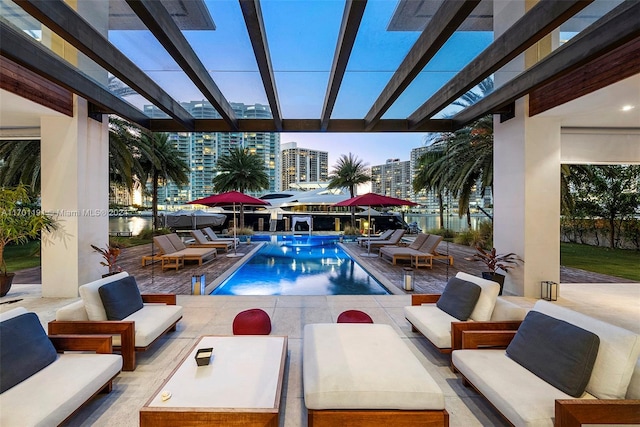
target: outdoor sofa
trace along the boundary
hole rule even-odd
[[[0,360],[0,425],[4,427],[43,426],[53,426],[60,425],[96,394],[111,391],[112,381],[120,372],[122,367],[122,357],[112,354],[111,337],[107,335],[73,336],[47,336],[36,314],[28,311],[22,306],[0,314],[0,340],[2,344],[2,356]]]
[[[584,424],[623,424],[640,423],[640,335],[547,301],[539,300],[516,331],[462,331],[461,349],[452,352],[452,363],[463,377],[463,381],[477,390],[512,424],[518,426],[578,426]],[[487,350],[486,344],[495,348]],[[494,349],[500,345],[504,349]]]
[[[56,319],[48,324],[49,335],[68,334],[113,334],[113,346],[121,352],[123,360],[123,371],[133,371],[136,365],[135,351],[145,351],[164,334],[170,331],[175,331],[177,322],[182,318],[183,308],[176,305],[176,294],[140,294],[135,279],[125,271],[78,287],[81,299],[57,310]]]
[[[516,330],[527,311],[516,304],[498,296],[500,284],[462,272],[458,272],[455,277],[450,279],[442,294],[420,294],[412,295],[412,305],[404,308],[405,317],[412,326],[413,331],[421,333],[429,341],[442,353],[450,353],[459,339],[460,330],[477,328],[483,321],[482,328],[486,329],[490,328]],[[452,324],[458,326],[452,330]]]

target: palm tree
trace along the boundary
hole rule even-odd
[[[0,186],[10,187],[14,187],[21,184],[27,186],[30,192],[36,194],[40,188],[41,169],[40,156],[40,140],[11,141],[6,140],[0,142],[0,161],[2,161],[0,168]]]
[[[265,162],[256,155],[241,147],[237,147],[229,150],[228,154],[220,157],[215,168],[217,174],[212,180],[215,192],[223,192],[235,190],[244,193],[248,191],[255,192],[265,189],[269,187],[269,178],[265,170]],[[244,228],[244,207],[242,203],[240,206],[240,228]]]
[[[141,137],[141,142],[138,148],[140,151],[140,180],[144,183],[151,179],[152,187],[152,213],[154,224],[157,224],[158,199],[158,188],[161,183],[166,184],[170,181],[179,186],[189,183],[189,166],[183,158],[182,153],[178,150],[170,139],[168,133],[143,133]]]
[[[442,170],[444,163],[439,161],[441,157],[446,156],[446,144],[442,143],[436,141],[431,147],[429,151],[423,154],[418,160],[417,170],[413,182],[413,188],[416,193],[424,189],[427,192],[432,190],[436,192],[438,198],[440,225],[441,230],[445,228],[444,217],[444,194],[447,190],[447,185],[448,181],[447,176],[449,172],[449,168]]]
[[[368,164],[359,159],[351,153],[347,155],[341,155],[329,176],[330,181],[328,187],[329,189],[342,188],[348,188],[351,198],[355,197],[355,190],[358,185],[367,183],[371,181],[371,177],[367,170]],[[351,206],[351,226],[355,228],[355,206]]]

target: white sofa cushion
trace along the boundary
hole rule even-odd
[[[307,324],[304,329],[303,350],[303,379],[305,406],[310,409],[375,409],[440,410],[444,409],[444,397],[442,391],[415,356],[393,329],[389,325],[375,324]]]
[[[60,308],[56,312],[56,320],[61,321],[87,321],[89,320],[85,306],[85,302],[81,299],[79,300]]]
[[[504,350],[457,350],[452,353],[452,362],[462,375],[469,380],[480,393],[484,396],[513,424],[517,426],[538,427],[552,427],[555,411],[555,399],[574,399],[570,396],[562,392],[538,377],[508,357]],[[581,398],[594,398],[586,393]]]
[[[432,343],[439,348],[451,348],[451,322],[459,322],[459,320],[438,308],[435,304],[424,304],[419,306],[410,306],[404,307],[404,312],[406,319]]]
[[[84,303],[88,318],[88,320],[95,321],[107,321],[107,316],[102,301],[99,294],[98,289],[103,285],[120,279],[128,276],[128,272],[122,272],[117,274],[88,283],[79,287],[79,293]]]
[[[497,297],[493,311],[491,315],[490,321],[512,321],[523,320],[527,314],[528,310],[523,307],[516,304],[501,297]]]
[[[181,318],[184,310],[181,306],[173,305],[145,304],[143,308],[122,320],[125,321],[135,321],[135,347],[145,347],[149,345],[173,324]],[[121,344],[120,335],[113,336],[113,345],[117,346]]]
[[[640,353],[640,336],[632,332],[544,300],[539,300],[532,309],[542,313],[573,324],[596,334],[600,339],[600,343],[598,353],[586,391],[600,399],[624,399],[635,367]]]
[[[640,399],[640,359],[638,359],[633,372],[627,391],[626,395],[626,399]]]
[[[0,313],[0,322],[16,317],[23,314],[28,313],[27,309],[23,307],[17,307],[2,313]]]
[[[94,354],[61,354],[56,361],[29,378],[2,394],[0,400],[0,423],[3,427],[42,426],[49,426],[58,425],[63,421],[98,391],[112,378],[119,373],[122,367],[122,357],[118,355]]]
[[[491,317],[500,289],[500,285],[498,283],[491,281],[462,272],[458,272],[456,275],[457,278],[474,283],[481,287],[481,292],[475,307],[469,318],[470,320],[479,321],[489,321]]]

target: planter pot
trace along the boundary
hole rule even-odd
[[[493,281],[499,283],[500,287],[499,295],[502,295],[505,277],[504,275],[498,273],[486,272],[482,272],[482,278]]]
[[[13,279],[14,279],[15,275],[15,273],[8,273],[5,275],[0,274],[0,297],[4,297],[9,291],[11,287]]]

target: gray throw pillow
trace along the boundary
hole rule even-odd
[[[481,293],[481,287],[471,282],[460,279],[456,277],[451,277],[436,304],[438,308],[459,320],[466,321],[473,311]]]
[[[508,356],[540,378],[572,397],[581,397],[590,379],[592,370],[597,356],[600,341],[598,336],[591,332],[564,321],[546,315],[536,311],[530,311],[520,326],[515,336],[506,350]]]
[[[0,322],[0,394],[30,377],[56,360],[57,356],[56,350],[46,334],[35,313],[26,313]]]
[[[108,320],[122,320],[143,307],[143,301],[136,282],[134,276],[128,276],[116,281],[105,284],[98,289],[100,297],[103,303]]]

